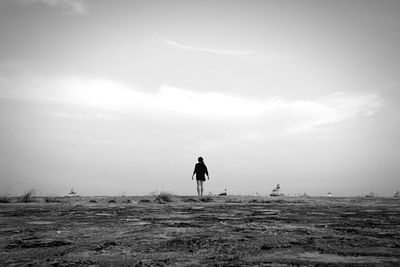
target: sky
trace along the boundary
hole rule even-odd
[[[392,196],[400,187],[400,5],[399,1],[340,0],[330,1],[295,0],[291,1],[184,0],[180,1],[75,0],[0,0],[0,193],[20,194],[32,188],[44,195],[64,195],[73,187],[80,195],[146,195],[157,190],[183,195],[196,195],[195,182],[190,179],[198,157],[202,156],[209,170],[210,181],[205,182],[205,194],[224,192],[246,195],[267,194],[279,183],[284,194],[298,194],[352,196],[374,192],[383,196]]]

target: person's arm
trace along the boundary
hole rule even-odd
[[[192,175],[192,181],[196,172],[196,164]]]
[[[205,172],[207,176],[207,177],[209,181],[209,175],[207,167],[205,165]]]

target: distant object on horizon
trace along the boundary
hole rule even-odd
[[[270,194],[271,197],[283,196],[285,194],[281,193],[280,188],[280,184],[277,184],[277,185],[272,191]]]
[[[330,192],[328,192],[327,196],[330,197],[332,197],[332,193]]]
[[[225,188],[224,192],[223,192],[217,195],[222,196],[227,196],[227,191]]]
[[[305,192],[301,195],[299,196],[301,197],[309,197],[309,195]]]
[[[69,197],[78,197],[79,196],[73,189],[72,187],[71,190],[67,195],[64,196]]]
[[[377,193],[376,195],[372,190],[370,193],[365,195],[365,197],[371,198],[376,197],[378,197]]]
[[[400,192],[398,190],[394,195],[394,197],[400,197]]]

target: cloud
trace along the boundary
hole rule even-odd
[[[240,56],[247,56],[251,55],[255,52],[251,50],[223,50],[206,48],[198,47],[194,46],[184,45],[174,41],[166,39],[164,39],[163,42],[169,45],[186,50],[190,51],[201,52],[217,54],[223,55]]]
[[[74,119],[80,119],[78,120],[87,119],[93,119],[110,120],[114,120],[118,119],[118,117],[114,115],[105,114],[99,113],[101,114],[97,113],[90,114],[86,113],[84,114],[76,112],[63,112],[55,111],[51,114],[57,117],[63,118]]]
[[[190,51],[203,53],[207,53],[217,55],[223,55],[236,57],[248,61],[253,61],[280,60],[286,57],[282,54],[276,53],[260,53],[253,50],[243,50],[221,49],[217,49],[201,47],[195,46],[185,45],[172,40],[166,39],[161,40],[168,45],[185,50]]]
[[[30,101],[38,101],[80,106],[91,107],[104,111],[121,112],[143,116],[154,115],[161,117],[167,116],[178,119],[198,119],[210,122],[237,125],[242,125],[248,133],[242,137],[247,140],[257,140],[262,139],[262,132],[283,132],[293,134],[308,132],[315,130],[324,125],[334,124],[350,120],[374,115],[379,109],[381,102],[378,94],[361,92],[357,93],[336,92],[317,99],[307,99],[289,100],[281,97],[265,98],[253,98],[219,92],[197,92],[164,85],[156,91],[148,92],[138,88],[133,88],[113,81],[102,79],[90,79],[79,77],[67,77],[53,78],[24,76],[17,78],[10,78],[0,77],[0,97],[18,99]],[[65,117],[69,114],[60,114]],[[78,116],[73,114],[69,117]]]
[[[25,5],[39,4],[43,4],[47,5],[61,9],[64,14],[73,15],[81,15],[87,13],[87,7],[82,1],[78,0],[18,0],[14,1],[8,1],[11,2],[17,3]]]
[[[278,111],[281,117],[287,120],[292,121],[292,125],[287,128],[288,133],[298,133],[312,131],[320,126],[338,123],[360,117],[368,117],[374,115],[378,110],[381,105],[381,101],[379,95],[375,93],[347,92],[335,92],[314,100],[302,100],[288,101],[277,97],[274,101],[273,110]]]
[[[209,118],[238,118],[254,116],[263,112],[263,103],[217,92],[199,93],[187,90],[172,87],[165,85],[159,88],[157,92],[148,93],[136,88],[129,88],[119,83],[102,79],[85,79],[78,77],[52,78],[34,77],[24,77],[19,77],[18,82],[4,78],[0,80],[3,88],[15,88],[15,90],[4,90],[0,96],[21,99],[31,101],[43,101],[88,106],[104,109],[118,111],[131,111],[149,113],[154,113],[161,112],[164,114],[168,114],[180,116],[192,116],[200,118],[204,117]]]

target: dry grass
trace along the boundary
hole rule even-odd
[[[1,197],[0,195],[0,203],[10,203],[11,202],[10,198],[6,195],[2,195]]]
[[[21,195],[19,199],[18,200],[19,203],[27,203],[34,202],[33,196],[34,192],[34,190],[32,189],[28,191]]]
[[[9,195],[10,189],[7,190],[0,195],[0,203],[9,203],[11,202],[10,193]]]
[[[199,200],[193,197],[189,197],[187,198],[186,198],[181,199],[185,202],[199,202]]]
[[[161,192],[160,195],[159,193],[155,199],[155,201],[160,202],[172,202],[172,198],[170,194],[165,192]]]
[[[45,202],[48,203],[61,203],[61,202],[57,197],[53,196],[45,196],[44,199]]]
[[[201,197],[200,200],[202,202],[214,202],[214,199],[212,197],[208,196],[203,196],[205,197]]]

